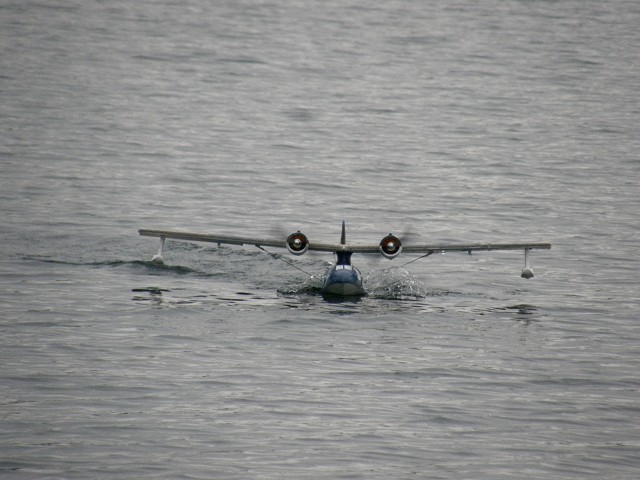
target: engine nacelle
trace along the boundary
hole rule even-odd
[[[399,238],[395,236],[390,233],[381,240],[379,245],[379,249],[383,256],[389,259],[392,259],[399,255],[402,249],[402,244]]]
[[[286,242],[286,246],[289,252],[295,255],[300,255],[305,254],[309,247],[309,243],[307,238],[304,234],[298,231],[289,235]]]

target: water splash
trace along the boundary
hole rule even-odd
[[[408,299],[423,298],[427,296],[427,289],[425,283],[415,278],[405,269],[398,267],[382,270],[375,270],[368,273],[364,280],[365,287],[369,295],[380,298],[397,299]]]
[[[278,293],[285,295],[315,295],[320,294],[326,277],[326,272],[320,274],[312,275],[306,278],[302,283],[294,284],[278,288]]]
[[[367,295],[374,298],[401,300],[423,298],[429,295],[425,284],[421,281],[415,278],[405,269],[397,267],[388,269],[371,271],[365,277],[363,281]],[[301,283],[294,284],[278,288],[278,293],[285,295],[321,295],[323,286],[326,276],[326,272],[309,276]]]

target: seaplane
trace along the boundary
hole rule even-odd
[[[524,268],[521,273],[521,278],[530,279],[535,275],[530,265],[530,251],[534,249],[551,249],[551,243],[491,243],[445,244],[404,244],[399,237],[390,233],[382,238],[378,244],[362,244],[348,243],[346,239],[346,228],[343,220],[340,243],[323,243],[312,241],[299,230],[290,234],[285,238],[264,238],[235,236],[167,230],[142,229],[138,230],[139,236],[156,237],[160,239],[159,251],[152,258],[153,263],[164,264],[163,251],[167,239],[191,242],[206,242],[230,245],[252,245],[274,256],[276,256],[263,247],[284,248],[294,256],[302,255],[309,251],[330,252],[336,254],[336,261],[327,269],[321,289],[322,295],[341,297],[356,297],[366,295],[361,272],[351,262],[351,258],[354,253],[363,254],[379,254],[392,261],[402,253],[418,255],[413,261],[438,253],[455,252],[464,252],[471,254],[478,251],[519,250],[524,251]],[[290,266],[296,267],[294,263],[287,262]]]

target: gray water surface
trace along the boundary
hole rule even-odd
[[[640,474],[640,342],[638,284],[640,105],[640,8],[636,1],[391,1],[370,5],[359,1],[135,1],[0,2],[0,473],[3,478],[400,479],[636,479]],[[553,250],[533,252],[534,280],[521,280],[521,252],[435,255],[407,265],[410,255],[391,261],[354,255],[372,294],[358,301],[328,302],[313,289],[332,255],[286,257],[308,275],[257,249],[167,242],[164,267],[150,263],[158,241],[137,236],[137,228],[169,228],[264,237],[304,230],[311,240],[337,242],[343,218],[351,241],[376,243],[390,231],[424,243],[551,241]]]

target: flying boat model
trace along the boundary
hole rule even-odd
[[[455,252],[468,252],[502,250],[524,250],[524,268],[520,276],[530,280],[534,275],[529,260],[531,249],[551,249],[551,243],[483,243],[461,244],[403,244],[400,238],[390,233],[382,238],[378,244],[359,244],[347,243],[346,238],[345,222],[343,220],[340,243],[317,243],[309,240],[306,235],[298,231],[292,233],[285,239],[263,239],[252,237],[232,236],[163,230],[142,229],[138,231],[140,235],[160,238],[160,246],[157,254],[151,260],[156,263],[163,263],[163,251],[166,239],[236,245],[252,245],[265,251],[264,247],[277,247],[286,248],[292,255],[301,255],[309,251],[331,252],[336,254],[336,262],[327,271],[321,290],[323,294],[348,297],[353,296],[361,296],[366,294],[361,273],[350,261],[353,253],[372,254],[379,254],[388,259],[393,259],[402,254],[421,254],[416,260],[438,253]]]

